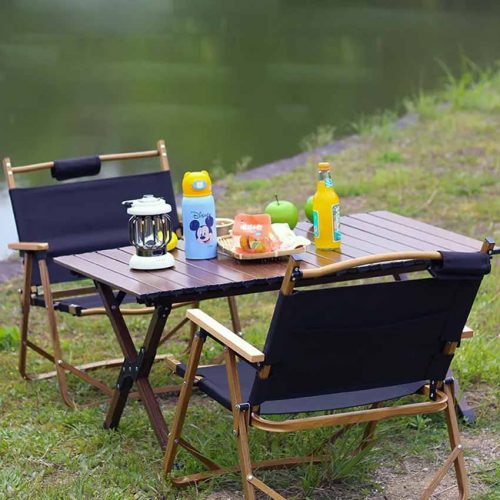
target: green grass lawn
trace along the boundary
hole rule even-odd
[[[459,79],[449,78],[442,94],[434,96],[419,95],[406,103],[407,109],[420,115],[417,123],[403,129],[394,126],[394,114],[386,113],[359,121],[355,129],[359,135],[345,151],[330,159],[344,214],[384,208],[480,239],[489,234],[500,240],[500,72],[467,72]],[[228,476],[187,490],[172,490],[161,472],[162,455],[139,402],[128,404],[118,433],[101,429],[106,403],[90,405],[97,393],[70,377],[71,388],[80,406],[77,410],[67,409],[59,399],[55,380],[27,383],[20,379],[17,369],[18,278],[3,284],[0,293],[0,360],[3,375],[0,387],[0,498],[80,498],[87,497],[110,498],[239,498],[239,475]],[[360,433],[354,430],[331,449],[332,462],[322,465],[260,475],[287,496],[318,498],[415,498],[411,484],[422,486],[447,450],[446,432],[440,415],[388,421],[380,425],[379,438],[372,450],[357,462],[349,458],[348,447]],[[499,388],[500,262],[496,261],[491,274],[485,278],[468,322],[477,335],[460,348],[454,362],[455,371],[474,406],[479,422],[473,427],[463,427],[469,468],[475,498],[499,498],[500,492],[498,397]],[[226,188],[225,196],[217,199],[218,216],[233,216],[237,210],[260,212],[275,194],[301,205],[315,189],[315,158],[289,174],[273,178],[242,182],[231,176],[222,181]],[[190,441],[224,465],[237,461],[230,414],[202,396],[194,396],[185,428]],[[81,362],[119,354],[106,317],[77,319],[61,315],[59,325],[68,359]],[[281,436],[252,431],[253,455],[256,459],[305,453],[326,438],[328,430]],[[241,297],[239,303],[245,336],[251,342],[262,345],[273,308],[276,294]],[[230,325],[225,301],[218,300],[204,304],[202,308],[226,324]],[[42,311],[34,311],[31,328],[47,346],[48,336]],[[159,384],[174,380],[160,364],[153,370],[153,381]],[[325,126],[304,142],[317,145],[332,137]],[[176,397],[161,399],[167,422],[172,420]],[[197,471],[197,465],[187,454],[181,454],[177,463],[186,471]],[[135,318],[128,322],[140,340],[147,319]],[[181,357],[186,335],[168,345],[168,351]],[[209,360],[218,350],[214,344],[207,341],[204,357]],[[111,383],[116,379],[116,371],[99,372],[99,377]],[[32,369],[46,368],[45,362],[31,359]],[[447,490],[438,498],[455,498],[453,490]],[[453,484],[449,479],[444,490]]]

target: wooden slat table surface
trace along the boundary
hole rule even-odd
[[[175,299],[176,302],[204,296],[208,297],[225,296],[279,288],[286,266],[286,261],[262,262],[241,262],[220,254],[217,259],[196,261],[185,259],[184,242],[180,241],[177,249],[173,251],[176,263],[172,269],[143,272],[129,269],[128,262],[133,249],[129,247],[58,257],[55,261],[77,273],[133,295],[141,302],[147,302],[162,297]],[[332,263],[372,254],[412,250],[480,251],[482,242],[432,225],[386,211],[372,212],[342,216],[342,245],[339,251],[321,251],[310,245],[305,253],[296,256],[302,261],[302,269],[313,268]],[[296,233],[313,239],[311,224],[302,221],[296,228]]]

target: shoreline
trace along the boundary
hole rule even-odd
[[[22,268],[21,259],[18,258],[14,259],[0,260],[0,283],[6,282],[15,276],[22,274]]]
[[[260,179],[267,179],[281,175],[292,171],[311,160],[317,161],[321,160],[324,156],[331,156],[339,153],[347,149],[351,146],[359,142],[362,138],[357,134],[353,134],[319,147],[290,157],[278,160],[235,174],[233,179],[245,181]],[[397,129],[402,129],[415,124],[418,120],[418,115],[414,113],[407,113],[396,120],[394,124]],[[214,194],[219,195],[224,195],[226,188],[223,180],[213,183]]]

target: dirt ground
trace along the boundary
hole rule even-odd
[[[418,498],[423,489],[427,486],[434,470],[438,469],[445,458],[444,454],[439,457],[443,460],[435,462],[435,469],[429,468],[429,462],[412,458],[402,460],[397,468],[381,466],[377,472],[376,481],[383,486],[383,494],[377,494],[368,498],[394,500],[407,500]],[[494,463],[500,458],[500,444],[490,432],[484,430],[479,434],[465,428],[462,433],[464,447],[466,451],[466,461],[473,497],[481,496],[485,491],[478,479],[478,471],[484,472],[484,468],[489,465],[494,468]],[[438,486],[432,498],[442,500],[453,500],[459,497],[454,473],[452,469]]]
[[[372,494],[361,493],[351,485],[342,483],[326,485],[316,489],[311,497],[320,500],[358,500],[362,499],[379,500],[413,500],[419,498],[422,492],[431,480],[433,474],[441,465],[446,457],[445,449],[437,455],[435,464],[430,464],[428,460],[405,457],[397,463],[381,464],[372,480],[378,487],[373,489]],[[463,444],[466,451],[466,463],[471,485],[472,498],[481,497],[488,492],[478,477],[480,473],[486,472],[485,468],[495,468],[494,464],[500,460],[500,443],[490,431],[484,429],[479,433],[472,428],[464,428],[462,432]],[[454,500],[458,498],[458,491],[453,467],[438,486],[431,498],[438,500]],[[242,492],[229,491],[222,491],[208,495],[207,500],[243,500]],[[299,492],[287,491],[285,495],[292,497]]]

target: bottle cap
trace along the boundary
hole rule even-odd
[[[331,166],[329,162],[322,162],[318,163],[318,169],[321,171],[325,171],[330,170]]]
[[[182,185],[183,195],[189,197],[197,197],[206,196],[210,195],[212,191],[211,188],[212,185],[210,177],[206,169],[201,171],[193,172],[186,172],[183,177]]]

